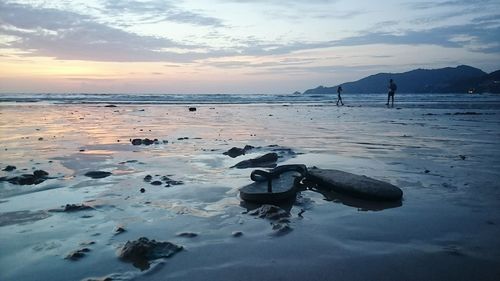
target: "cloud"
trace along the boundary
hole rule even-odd
[[[223,40],[231,43],[223,47],[215,47],[207,45],[195,45],[176,42],[167,38],[135,34],[99,22],[92,16],[50,8],[37,8],[32,6],[0,2],[0,36],[14,38],[7,42],[3,42],[0,48],[19,49],[26,56],[45,56],[65,60],[79,60],[125,62],[163,62],[180,63],[207,62],[203,60],[225,57],[248,56],[252,57],[286,55],[299,51],[303,51],[326,48],[377,44],[400,45],[436,45],[451,48],[465,48],[471,51],[486,53],[500,53],[500,46],[497,36],[500,32],[500,26],[497,19],[487,15],[477,18],[468,24],[438,27],[421,30],[399,30],[395,33],[378,30],[385,26],[394,24],[397,22],[383,22],[370,29],[355,35],[336,40],[310,41],[281,42],[260,40],[251,35],[245,39],[232,41],[231,37],[211,29],[207,36],[213,34],[216,39],[225,36]],[[153,16],[165,13],[170,17],[177,16],[179,21],[192,22],[203,18],[194,13],[168,13],[174,8],[169,1],[157,1],[148,2],[128,1],[106,2],[108,10],[148,14],[154,10]],[[219,63],[216,67],[236,68],[239,64],[234,63]],[[240,62],[240,67],[260,67],[265,66],[254,63],[250,65]],[[281,65],[290,64],[290,62],[282,61],[277,63]],[[208,23],[216,18],[207,17]],[[460,1],[446,1],[455,3]],[[218,25],[216,20],[213,24]]]
[[[119,14],[126,13],[137,15],[141,17],[142,21],[153,22],[158,22],[167,21],[181,23],[204,26],[218,27],[222,27],[224,26],[221,20],[217,18],[208,16],[198,13],[181,9],[174,5],[174,1],[155,0],[146,2],[130,0],[117,1],[113,0],[107,0],[104,4],[104,8],[106,12]]]
[[[71,12],[48,8],[35,8],[27,5],[0,3],[0,36],[14,36],[15,40],[10,41],[6,47],[20,49],[29,53],[25,55],[45,56],[69,60],[112,61],[118,62],[135,61],[158,61],[181,62],[191,61],[209,56],[224,56],[228,54],[224,51],[214,50],[208,54],[197,51],[201,46],[196,46],[177,43],[169,39],[151,36],[142,36],[96,22],[92,17]],[[182,53],[161,51],[168,48],[174,48],[186,50]]]
[[[408,4],[411,8],[416,9],[424,10],[440,8],[460,7],[469,6],[476,7],[480,6],[484,7],[484,5],[489,5],[489,4],[497,6],[499,1],[495,0],[476,0],[472,1],[468,0],[451,0],[447,1],[430,1],[410,3]]]
[[[384,32],[367,32],[358,36],[354,36],[331,42],[336,46],[349,46],[373,44],[386,44],[419,45],[425,44],[453,48],[467,48],[472,51],[487,53],[500,53],[500,45],[496,34],[500,34],[500,27],[485,28],[482,24],[468,24],[466,25],[457,25],[440,27],[417,31],[413,30],[406,31],[401,34],[396,34]],[[459,36],[472,38],[474,40],[468,41],[461,41],[453,40]]]

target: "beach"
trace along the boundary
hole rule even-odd
[[[98,103],[0,102],[0,169],[15,165],[13,171],[0,171],[0,177],[11,177],[42,170],[49,173],[42,183],[22,185],[0,180],[0,280],[498,280],[500,273],[500,97],[493,95],[459,97],[460,102],[447,101],[448,95],[433,103],[425,102],[427,95],[406,103],[403,95],[399,95],[394,108],[386,108],[384,99],[344,97],[345,106],[339,108],[331,101],[294,102],[284,101],[213,103],[111,103],[104,101]],[[269,219],[253,216],[248,212],[260,206],[243,202],[239,196],[239,188],[249,183],[252,169],[230,168],[237,163],[270,152],[279,153],[278,165],[297,164],[346,171],[388,182],[401,188],[404,194],[402,202],[387,204],[309,190],[301,191],[294,203],[281,207],[290,213],[285,231],[277,231]],[[154,259],[145,269],[119,258],[117,254],[126,242],[140,237],[173,243],[184,248],[171,257]],[[223,154],[231,148],[254,147],[244,155],[233,158]],[[110,172],[109,176],[95,179],[84,174],[94,171]],[[135,138],[158,140],[150,145],[132,145]],[[67,203],[89,207],[81,210],[63,211]],[[82,257],[72,260],[68,255],[83,248]]]

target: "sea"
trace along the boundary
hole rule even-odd
[[[128,104],[135,105],[185,105],[208,104],[316,104],[335,103],[338,95],[274,94],[92,94],[70,93],[43,93],[39,94],[17,93],[15,94],[0,94],[0,104],[19,103],[60,104],[119,104],[124,105]],[[420,94],[403,93],[395,95],[395,106],[409,108],[419,107],[426,108],[449,108],[466,109],[470,108],[485,109],[495,109],[500,108],[500,94],[467,94],[463,93],[449,94],[432,93]],[[378,107],[386,104],[387,94],[366,94],[346,93],[341,96],[346,106],[357,106]]]

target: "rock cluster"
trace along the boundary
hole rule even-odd
[[[7,181],[12,184],[21,185],[36,185],[45,181],[48,177],[49,173],[43,170],[36,170],[31,174],[23,174],[19,176],[11,177],[4,177],[0,178],[0,181]]]
[[[243,155],[248,151],[254,148],[253,146],[249,145],[245,145],[245,147],[243,148],[233,147],[227,151],[222,154],[227,155],[233,158]]]
[[[152,140],[148,138],[141,139],[139,138],[135,138],[137,139],[132,139],[130,140],[133,145],[146,145],[159,144],[159,140],[155,138],[155,139]]]
[[[165,184],[165,187],[169,187],[172,185],[180,185],[184,184],[184,182],[171,179],[169,176],[154,176],[158,179],[154,179],[153,176],[149,175],[146,175],[143,180],[146,182],[150,183],[152,185],[160,185]]]

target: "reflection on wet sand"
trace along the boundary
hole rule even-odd
[[[330,201],[335,203],[339,203],[347,206],[356,208],[360,211],[381,211],[387,209],[393,208],[397,208],[402,206],[402,200],[394,201],[380,201],[366,200],[358,198],[353,197],[349,195],[343,194],[317,186],[315,187],[311,187],[309,190],[320,193],[325,197],[325,200]]]

